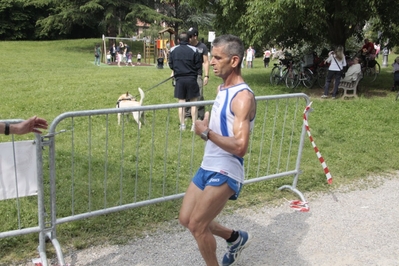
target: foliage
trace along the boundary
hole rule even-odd
[[[273,0],[269,1],[255,0],[244,1],[234,0],[212,1],[212,9],[216,14],[215,27],[218,35],[226,33],[232,33],[240,36],[249,45],[260,47],[267,45],[276,45],[282,47],[291,47],[306,44],[316,47],[321,43],[327,42],[328,46],[345,45],[348,38],[354,35],[358,40],[362,39],[364,26],[373,18],[377,21],[373,28],[384,31],[385,36],[392,39],[394,32],[398,31],[396,13],[389,10],[394,10],[398,3],[387,0],[376,1],[372,0],[358,0],[354,1],[340,0],[334,1],[326,0],[322,1],[316,0]],[[202,5],[209,1],[200,0]]]
[[[219,0],[215,1],[201,0],[86,0],[0,0],[0,39],[50,39],[94,37],[104,34],[111,37],[130,37],[135,35],[137,19],[150,25],[167,25],[173,28],[176,33],[194,26],[202,31],[215,30],[217,35],[231,33],[240,36],[245,42],[246,46],[253,45],[258,52],[266,46],[276,46],[287,48],[307,46],[312,49],[340,45],[345,46],[348,39],[353,37],[359,43],[365,36],[390,47],[399,44],[399,18],[393,10],[399,10],[399,2],[387,0],[357,0],[353,1],[343,0],[273,0],[269,1],[257,0],[242,1],[238,0]]]
[[[376,32],[381,32],[380,41],[381,39],[381,44],[388,43],[390,48],[399,44],[399,17],[396,10],[399,10],[399,1],[375,1],[376,8],[375,9],[375,13],[377,18],[373,24],[372,29]]]
[[[211,26],[215,16],[211,11],[209,7],[205,6],[201,6],[203,12],[198,12],[198,6],[196,1],[190,0],[186,1],[182,0],[162,0],[161,3],[161,10],[166,16],[171,17],[176,19],[173,21],[169,21],[169,26],[173,28],[176,33],[175,38],[176,38],[175,42],[177,43],[178,34],[180,30],[187,31],[191,27],[196,27],[197,29],[201,29],[208,30]]]
[[[115,0],[117,1],[103,0],[83,0],[79,1],[61,0],[63,1],[54,0],[53,4],[53,8],[49,10],[48,16],[38,20],[37,24],[40,29],[40,36],[45,37],[57,33],[65,35],[69,35],[76,26],[91,29],[92,31],[101,33],[111,37],[121,36],[122,37],[135,35],[137,19],[148,23],[152,23],[156,20],[161,21],[166,17],[156,12],[155,8],[154,1],[147,1],[143,0],[131,1]]]
[[[6,40],[29,39],[35,39],[35,23],[38,18],[43,14],[43,10],[39,9],[26,5],[26,1],[22,0],[0,0],[0,39]]]
[[[75,1],[73,2],[64,0],[58,1],[54,0],[50,0],[48,11],[48,14],[37,20],[38,36],[40,38],[57,38],[70,36],[71,31],[78,29],[87,33],[87,31],[92,31],[95,33],[101,32],[101,29],[97,28],[98,22],[100,19],[97,12],[103,12],[102,6],[96,1]],[[32,5],[36,5],[36,0],[30,4]]]

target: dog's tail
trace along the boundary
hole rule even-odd
[[[143,101],[145,97],[144,91],[140,88],[138,88],[140,95],[140,106],[142,106]]]

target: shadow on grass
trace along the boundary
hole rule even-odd
[[[358,95],[366,98],[381,97],[387,97],[388,95],[388,91],[380,90],[369,90],[365,89],[364,91],[361,90],[358,94]]]

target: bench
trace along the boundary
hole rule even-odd
[[[357,79],[353,81],[348,82],[344,81],[341,81],[338,87],[338,89],[342,89],[343,91],[342,99],[345,99],[345,97],[353,97],[357,98],[357,89],[359,81],[363,78],[362,73],[359,73]],[[347,93],[350,92],[352,93]]]

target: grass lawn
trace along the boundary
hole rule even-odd
[[[94,45],[102,40],[87,39],[83,40],[48,41],[44,42],[0,42],[0,62],[2,73],[0,84],[1,96],[0,119],[23,119],[36,115],[46,118],[50,122],[60,114],[71,111],[113,108],[119,95],[128,91],[134,95],[138,94],[137,88],[141,87],[146,93],[145,104],[175,103],[171,81],[166,82],[153,89],[147,90],[169,77],[172,72],[166,65],[164,69],[158,69],[154,66],[118,67],[103,64],[99,67],[94,65]],[[283,86],[271,86],[269,80],[271,68],[264,68],[260,57],[254,60],[254,69],[242,69],[243,77],[258,96],[303,92],[311,97],[313,110],[309,117],[309,124],[315,141],[332,173],[334,180],[332,186],[326,183],[322,168],[308,139],[305,144],[301,166],[304,173],[299,180],[298,187],[303,193],[322,191],[361,179],[365,179],[376,174],[389,174],[399,169],[399,136],[399,102],[395,101],[396,93],[390,91],[393,82],[392,63],[396,55],[392,54],[389,57],[389,67],[382,67],[380,77],[372,83],[359,82],[359,99],[341,100],[321,100],[322,89],[317,87],[310,89],[300,87],[293,91]],[[151,231],[165,221],[176,219],[181,201],[173,201],[132,210],[64,224],[57,231],[62,247],[68,249],[79,249],[104,243],[122,244],[146,231]],[[38,242],[36,233],[21,237],[0,239],[0,266],[27,260],[38,256],[36,250]],[[239,207],[245,207],[256,204],[266,204],[277,198],[283,197],[284,193],[276,190],[276,186],[264,182],[250,185],[242,191],[239,202],[229,203],[226,211]],[[12,205],[1,203],[0,209],[4,214],[0,220],[0,232],[9,230],[14,221],[8,221],[7,212],[14,212]],[[217,85],[222,82],[210,72],[210,80],[204,91],[205,100],[215,99]],[[142,51],[142,43],[132,44],[133,51]],[[17,140],[32,139],[33,135],[16,136]],[[10,137],[1,135],[0,141],[9,141]],[[54,254],[49,244],[49,257]],[[172,122],[177,125],[177,115]],[[33,212],[36,206],[32,203]]]

